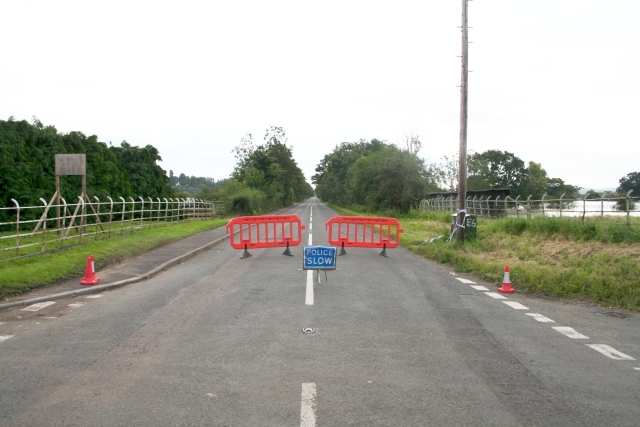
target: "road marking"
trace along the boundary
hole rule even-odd
[[[634,367],[634,370],[640,370],[640,367]]]
[[[87,303],[81,302],[77,303],[75,303],[69,304],[69,307],[74,308],[76,308],[84,306]]]
[[[547,323],[554,323],[556,322],[538,313],[524,313],[527,315],[532,317],[536,320],[540,322]]]
[[[54,304],[56,303],[53,301],[47,301],[45,302],[37,303],[29,306],[25,308],[21,309],[21,311],[31,311],[33,312],[41,310],[41,309]]]
[[[496,299],[507,299],[507,298],[500,294],[493,292],[485,292],[485,295],[489,296]]]
[[[482,291],[489,291],[489,289],[483,286],[479,285],[471,285],[471,287],[477,290]]]
[[[306,290],[305,305],[314,305],[314,296],[313,287],[314,281],[313,274],[313,270],[307,270],[307,279]]]
[[[635,360],[634,358],[618,351],[611,347],[607,345],[603,344],[588,344],[586,345],[612,359],[617,360]]]
[[[529,310],[529,308],[517,302],[513,301],[504,301],[502,302],[510,306],[515,309],[520,310]]]
[[[6,341],[7,340],[13,337],[12,335],[0,335],[0,342]]]
[[[311,246],[312,244],[312,233],[309,233],[308,241],[308,245]]]
[[[315,413],[316,407],[316,383],[302,383],[301,403],[300,424],[301,427],[315,427],[316,423],[316,417]]]
[[[465,284],[475,284],[476,282],[463,278],[457,278],[455,279]]]
[[[96,295],[91,295],[84,297],[90,299],[100,298],[105,294],[98,294]]]
[[[589,337],[579,333],[572,328],[568,327],[551,327],[554,329],[570,338],[575,339],[589,339]]]
[[[309,226],[309,230],[312,230],[312,223],[310,222]]]

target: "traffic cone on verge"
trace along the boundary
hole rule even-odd
[[[514,293],[515,291],[516,290],[511,287],[510,278],[510,274],[509,266],[506,266],[504,276],[503,283],[502,287],[498,289],[498,292],[505,293]]]
[[[95,272],[94,259],[93,255],[90,255],[87,262],[85,277],[80,281],[80,285],[95,285],[99,283],[100,279],[95,276]]]

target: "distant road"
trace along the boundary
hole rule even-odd
[[[620,318],[610,309],[569,304],[515,294],[500,298],[493,286],[453,272],[402,248],[387,250],[389,258],[380,257],[378,249],[349,249],[320,285],[302,266],[302,246],[293,248],[294,257],[282,256],[282,249],[255,249],[249,259],[240,259],[241,253],[224,243],[146,281],[111,291],[98,298],[76,298],[67,302],[73,305],[63,314],[26,321],[10,320],[13,337],[0,342],[0,426],[25,426],[351,426],[637,426],[640,419],[640,317]],[[324,223],[336,213],[313,198],[287,211],[304,220],[304,244],[328,245]],[[316,333],[302,333],[308,327]]]

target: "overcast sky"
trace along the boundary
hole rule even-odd
[[[61,132],[79,131],[115,145],[124,140],[135,146],[153,145],[159,149],[164,170],[219,179],[230,176],[235,163],[231,150],[247,132],[260,144],[269,125],[284,127],[296,160],[309,179],[318,162],[341,142],[376,138],[399,144],[403,131],[418,130],[425,148],[419,153],[429,164],[456,153],[459,142],[461,0],[361,1],[119,1],[2,0],[0,4],[2,53],[0,64],[0,118],[31,119],[32,115]],[[640,84],[639,80],[640,0],[475,0],[469,3],[470,55],[468,149],[478,152],[494,149],[510,151],[525,161],[539,162],[549,175],[584,188],[617,188],[620,177],[640,169]]]

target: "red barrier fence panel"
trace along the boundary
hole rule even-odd
[[[289,246],[298,246],[302,241],[302,230],[306,228],[302,223],[301,219],[296,215],[267,215],[263,216],[247,216],[237,217],[231,220],[226,226],[226,230],[230,237],[230,243],[233,248],[238,249],[244,249],[245,253],[243,257],[250,256],[246,249],[257,248],[287,247],[286,255],[291,255],[288,250]]]
[[[396,248],[400,242],[400,234],[404,231],[400,226],[399,222],[394,218],[370,217],[348,216],[336,216],[327,221],[326,226],[330,244],[342,247],[341,255],[345,253],[344,247],[384,248],[382,254],[386,256],[386,248]]]

